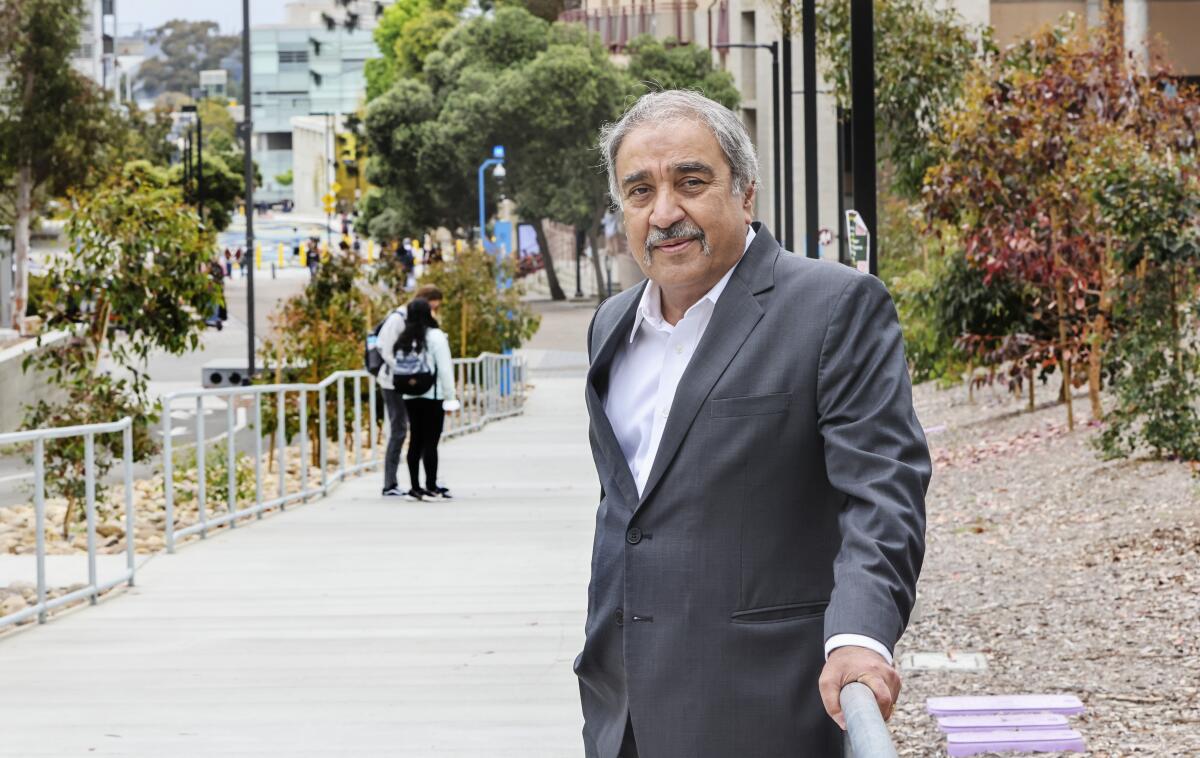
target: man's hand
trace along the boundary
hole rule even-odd
[[[874,694],[885,722],[890,718],[901,688],[901,679],[895,668],[876,652],[863,647],[847,646],[837,648],[830,653],[819,680],[819,688],[824,705],[831,718],[845,731],[846,726],[840,703],[840,692],[845,685],[857,681],[868,686]]]

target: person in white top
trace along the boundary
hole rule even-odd
[[[395,370],[395,346],[405,326],[406,306],[401,306],[392,311],[385,320],[377,336],[378,351],[382,360],[382,365],[377,376],[388,417],[389,433],[384,466],[384,478],[382,494],[386,496],[400,496],[405,493],[399,489],[397,475],[403,445],[408,429],[407,413],[402,394],[395,390],[392,377]],[[414,294],[414,298],[420,298],[428,302],[431,311],[435,316],[444,298],[439,288],[426,284],[418,288]]]
[[[422,354],[433,375],[432,387],[420,394],[404,394],[404,400],[411,431],[407,459],[411,486],[406,494],[410,499],[439,498],[451,498],[449,490],[438,483],[438,446],[443,429],[445,413],[458,408],[452,357],[447,334],[440,329],[427,301],[419,298],[413,300],[407,307],[405,328],[396,343],[396,351],[406,356]],[[419,469],[423,462],[425,471],[425,487],[420,486]]]
[[[737,113],[695,92],[669,90],[644,95],[600,135],[612,198],[623,214],[628,243],[648,282],[606,300],[595,314],[587,339],[591,364],[585,388],[592,452],[601,488],[592,558],[584,648],[575,661],[584,718],[583,738],[586,758],[778,756],[830,756],[842,754],[840,692],[848,682],[869,686],[885,718],[890,717],[901,683],[890,657],[912,611],[924,549],[924,498],[931,474],[930,456],[913,404],[899,321],[886,289],[878,279],[834,263],[789,254],[754,217],[758,168],[756,151]]]

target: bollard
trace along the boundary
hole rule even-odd
[[[284,246],[282,242],[278,243],[277,250],[277,254],[278,266],[282,269],[285,265],[285,259]]]

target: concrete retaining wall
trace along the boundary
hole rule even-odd
[[[55,391],[45,375],[32,369],[28,372],[22,371],[22,365],[27,355],[35,351],[44,349],[68,336],[65,332],[55,332],[44,336],[40,347],[33,338],[0,351],[0,433],[15,431],[24,417],[26,405],[51,399]]]

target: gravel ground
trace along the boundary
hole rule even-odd
[[[1088,711],[1071,722],[1083,734],[1091,756],[1200,756],[1200,487],[1186,464],[1145,460],[1100,461],[1090,443],[1097,431],[1086,423],[1089,413],[1085,394],[1076,399],[1077,430],[1067,433],[1065,406],[1050,403],[1025,413],[1024,402],[984,389],[971,404],[964,388],[941,391],[924,384],[913,391],[918,413],[927,430],[935,464],[928,502],[928,545],[916,613],[897,653],[952,650],[984,652],[989,669],[978,673],[905,671],[905,688],[892,726],[901,756],[945,756],[945,741],[923,705],[930,695],[1076,693]],[[1039,397],[1054,398],[1056,388],[1039,388]]]

